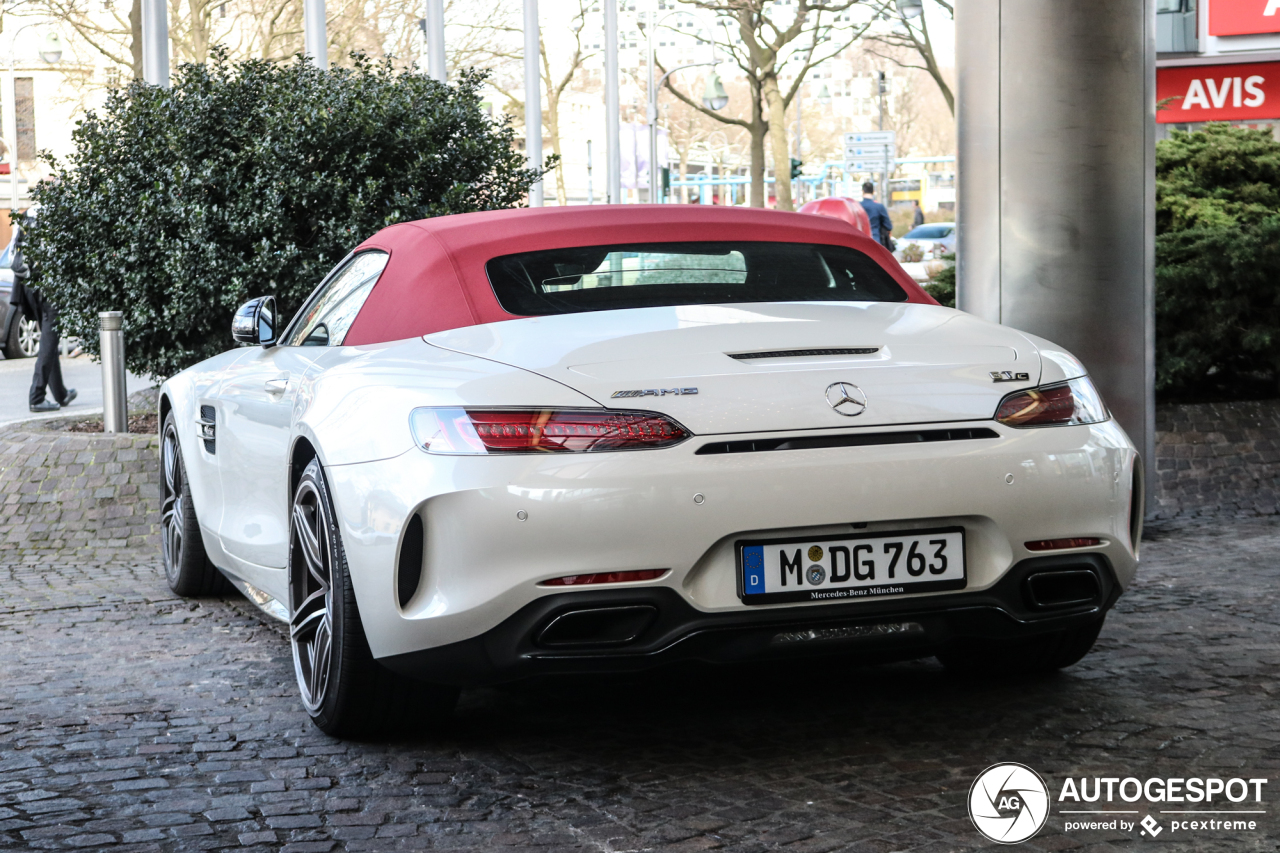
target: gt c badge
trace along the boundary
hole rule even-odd
[[[836,382],[828,386],[825,393],[826,399],[830,406],[839,414],[851,417],[861,415],[867,409],[867,399],[865,393],[855,384],[844,382]]]
[[[650,396],[685,395],[698,395],[698,388],[694,387],[685,387],[683,388],[657,389],[623,390],[614,392],[610,398],[630,398]]]
[[[1020,381],[1029,381],[1029,374],[1024,372],[998,371],[990,371],[991,380],[996,383]]]

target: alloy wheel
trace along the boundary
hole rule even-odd
[[[20,317],[18,324],[18,338],[19,348],[26,357],[34,357],[38,352],[41,336],[40,323]]]
[[[327,691],[333,645],[333,600],[331,554],[328,521],[323,500],[314,483],[305,479],[299,486],[293,502],[290,530],[290,591],[292,616],[290,630],[295,670],[304,706],[313,714],[323,704]]]
[[[161,530],[162,559],[167,577],[171,584],[176,584],[182,565],[184,538],[184,521],[185,500],[176,427],[171,421],[166,427],[162,441],[161,459],[163,484]]]

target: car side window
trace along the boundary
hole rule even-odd
[[[305,309],[305,313],[286,343],[290,346],[340,346],[359,311],[388,262],[389,254],[381,251],[365,251],[352,257]]]

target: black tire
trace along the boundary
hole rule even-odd
[[[229,581],[209,562],[203,544],[196,512],[192,501],[174,416],[171,411],[166,417],[161,435],[161,541],[162,559],[168,584],[173,592],[184,597],[220,595],[232,590]]]
[[[303,704],[317,728],[335,737],[375,738],[410,732],[412,728],[448,718],[460,694],[457,688],[420,683],[392,673],[374,660],[366,639],[322,467],[315,458],[304,469],[291,501],[289,553],[290,633],[296,675]]]
[[[24,319],[19,308],[14,305],[4,350],[4,354],[7,359],[17,359],[35,356],[38,350],[40,332],[38,323],[32,323]],[[28,345],[24,348],[24,336],[27,341]]]
[[[985,639],[965,640],[936,655],[947,669],[970,675],[1006,676],[1045,673],[1071,666],[1085,657],[1092,648],[1106,620],[1104,616],[1095,622],[1075,629],[1032,637],[1021,640],[999,641]]]

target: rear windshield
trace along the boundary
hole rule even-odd
[[[954,226],[950,225],[938,225],[932,224],[917,227],[906,234],[902,239],[942,239],[951,235],[954,230]]]
[[[701,304],[801,301],[854,301],[903,302],[909,297],[884,269],[860,251],[841,246],[746,241],[618,245],[555,249],[496,257],[486,264],[486,271],[502,309],[517,315],[547,315],[614,309]]]

